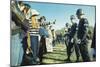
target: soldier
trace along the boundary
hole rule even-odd
[[[88,52],[88,37],[87,39],[88,31],[88,21],[85,17],[84,19],[84,14],[82,9],[78,9],[76,13],[78,20],[79,18],[78,30],[77,34],[78,42],[79,47],[81,55],[82,55],[82,58],[84,62],[90,61],[90,58]]]
[[[65,35],[64,33],[65,43],[66,47],[67,47],[69,39],[69,30],[70,32],[69,24],[67,23],[64,25],[66,26],[65,29]]]
[[[77,28],[77,23],[75,22],[75,18],[76,19],[74,15],[71,15],[70,19],[72,24],[71,29],[70,27],[69,36],[68,34],[69,39],[67,47],[67,54],[68,56],[67,61],[70,61],[70,57],[72,52],[73,52],[72,49],[74,46],[75,48],[77,59],[76,61],[79,61],[79,55],[80,57],[79,50],[79,49],[76,42],[76,38]]]

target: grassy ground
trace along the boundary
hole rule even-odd
[[[53,48],[53,52],[44,54],[42,63],[45,64],[53,64],[64,63],[68,63],[70,62],[65,61],[67,58],[66,45],[64,44],[55,44],[57,45]],[[71,56],[71,58],[70,56],[71,61],[70,64],[71,62],[75,62],[76,60],[76,56],[75,51],[74,51]],[[89,51],[88,49],[90,56],[90,58],[92,58],[91,55],[92,57],[91,52],[91,41],[90,39],[88,46]],[[80,62],[82,61],[82,57],[80,55],[80,60],[79,58]]]
[[[45,54],[43,57],[43,63],[46,64],[51,64],[62,63],[66,63],[65,59],[66,60],[67,59],[66,46],[63,44],[58,44],[53,48],[53,52]],[[75,52],[73,52],[71,56],[71,61],[74,62],[75,62],[76,58]],[[81,59],[80,60],[81,62]]]

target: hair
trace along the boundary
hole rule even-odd
[[[40,23],[43,18],[46,22],[46,20],[45,16],[41,16],[39,20]]]
[[[32,7],[28,4],[24,4],[25,8],[23,9],[27,11]]]
[[[18,1],[18,3],[20,6],[23,2],[22,1]]]
[[[24,6],[28,9],[32,7],[28,4],[24,4]]]

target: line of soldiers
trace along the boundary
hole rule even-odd
[[[67,53],[68,59],[67,57],[66,61],[70,61],[71,62],[70,58],[72,51],[73,53],[73,48],[75,48],[76,56],[77,60],[76,58],[76,62],[77,62],[81,61],[79,60],[80,54],[82,56],[83,62],[87,62],[91,60],[90,59],[88,48],[88,37],[89,39],[88,31],[89,27],[88,29],[89,25],[87,18],[84,17],[85,14],[84,14],[82,9],[78,9],[76,12],[76,15],[79,20],[78,25],[76,19],[74,15],[71,15],[70,19],[72,24],[70,28],[68,27],[68,23],[66,24],[67,30],[65,35],[66,37],[65,42],[67,49]]]

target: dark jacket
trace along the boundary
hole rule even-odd
[[[78,27],[78,31],[77,35],[78,39],[85,40],[87,38],[88,34],[88,20],[85,18],[81,18],[83,19],[80,19]]]
[[[76,36],[77,28],[77,23],[75,23],[71,26],[70,30],[69,35],[70,38],[74,38],[75,34]]]

